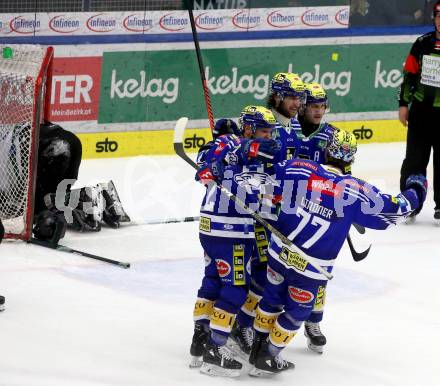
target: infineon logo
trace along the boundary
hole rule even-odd
[[[281,10],[277,10],[272,12],[268,15],[267,20],[268,24],[274,27],[279,28],[287,28],[293,26],[295,23],[295,19],[293,15],[284,15]]]
[[[11,31],[16,33],[23,34],[33,34],[35,30],[39,29],[41,25],[41,22],[33,17],[26,18],[22,16],[17,16],[11,20],[9,24]]]
[[[149,18],[140,17],[136,14],[131,14],[133,15],[128,15],[123,21],[123,27],[127,30],[133,32],[144,32],[150,30],[153,26],[153,20]]]
[[[80,21],[76,19],[66,18],[65,15],[58,15],[50,19],[49,24],[49,28],[55,32],[62,33],[70,33],[74,32],[78,30],[80,26]]]
[[[336,22],[342,25],[347,26],[349,25],[349,9],[347,8],[343,8],[345,9],[342,9],[336,13],[335,18]]]
[[[187,17],[178,17],[174,16],[171,12],[161,17],[159,21],[159,26],[163,29],[167,30],[168,31],[179,31],[185,29],[188,25],[189,22]]]
[[[329,23],[329,15],[326,13],[320,12],[319,10],[311,9],[307,11],[301,16],[301,18],[302,22],[306,25],[310,26],[317,27],[325,25]]]
[[[214,30],[218,29],[222,27],[224,23],[224,19],[223,16],[213,16],[208,13],[203,13],[201,14],[195,18],[195,22],[198,28],[206,30]]]
[[[250,15],[248,11],[246,10],[240,12],[233,16],[232,21],[232,22],[236,27],[244,29],[251,29],[256,27],[261,24],[261,17],[259,16]]]
[[[112,31],[116,28],[116,21],[115,17],[111,15],[107,15],[102,13],[95,15],[91,16],[87,21],[86,25],[88,29],[94,32],[101,33],[106,33]]]

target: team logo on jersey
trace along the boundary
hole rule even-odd
[[[304,304],[309,303],[314,300],[314,296],[312,292],[295,287],[289,286],[288,289],[289,295],[291,299],[299,303]]]
[[[222,278],[228,276],[231,271],[231,267],[225,260],[221,259],[216,259],[216,266],[219,276],[222,277]]]
[[[234,176],[234,179],[237,184],[241,186],[248,186],[252,188],[259,189],[262,185],[266,185],[274,180],[268,175],[264,173],[258,172],[242,172]]]
[[[331,181],[316,175],[311,175],[308,181],[307,190],[312,191],[318,191],[323,194],[334,197],[339,197],[343,193],[343,189]]]
[[[270,283],[274,285],[278,285],[282,283],[284,281],[284,277],[282,275],[275,271],[269,266],[267,268],[267,278]]]

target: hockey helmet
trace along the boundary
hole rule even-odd
[[[277,122],[273,114],[270,110],[263,106],[259,106],[249,105],[244,108],[241,113],[239,119],[239,123],[241,131],[243,132],[246,126],[250,126],[254,135],[256,130],[260,128],[267,128],[274,129]]]
[[[328,99],[325,91],[321,85],[319,83],[315,82],[310,82],[312,83],[306,83],[305,85],[306,101],[306,105],[316,103],[324,103],[328,106]]]
[[[294,73],[277,73],[272,79],[271,83],[271,87],[272,93],[276,93],[280,95],[284,98],[290,96],[304,97],[305,90],[305,86],[299,75]]]
[[[352,163],[354,159],[354,156],[357,150],[357,141],[354,135],[342,129],[334,128],[331,134],[330,134],[326,149],[329,156],[335,159],[343,161],[347,163]]]
[[[240,136],[241,135],[237,125],[233,120],[229,119],[220,119],[216,121],[213,131],[213,135],[214,139],[222,135],[229,134],[234,134],[238,136]]]

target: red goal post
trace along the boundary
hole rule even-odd
[[[10,45],[0,47],[2,55],[0,59],[0,216],[5,228],[5,238],[27,240],[31,238],[36,177],[39,130],[40,123],[48,116],[50,101],[53,48],[34,45]]]

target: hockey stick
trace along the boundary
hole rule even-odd
[[[348,235],[347,238],[348,245],[354,261],[358,262],[366,258],[370,250],[372,245],[369,246],[365,251],[361,252],[357,252],[355,249],[351,239],[350,235]]]
[[[352,224],[357,231],[361,234],[365,234],[366,231],[364,226],[354,223]]]
[[[303,259],[320,273],[330,280],[333,278],[333,275],[314,262],[301,250],[295,246],[291,240],[290,240],[270,224],[257,213],[250,209],[246,204],[224,187],[220,183],[216,181],[218,189],[232,201],[236,203],[258,222],[274,234],[294,253],[298,254],[298,257]],[[182,141],[185,128],[189,118],[183,117],[176,122],[174,136],[174,149],[176,154],[190,165],[197,170],[198,168],[197,164],[186,155],[183,145],[183,141]]]
[[[199,221],[199,216],[194,216],[196,217],[190,217],[174,218],[158,219],[148,220],[144,222],[135,223],[131,223],[131,225],[149,225],[164,224],[173,223],[188,222],[192,222]]]
[[[85,252],[73,249],[69,247],[57,244],[55,245],[46,241],[40,240],[32,238],[26,242],[31,244],[41,246],[47,248],[53,249],[58,251],[70,253],[90,258],[111,264],[116,265],[122,268],[126,269],[130,268],[130,263],[122,262],[115,260],[110,259],[92,254]]]
[[[212,132],[214,128],[214,121],[209,91],[205,75],[203,62],[200,49],[198,37],[192,7],[189,0],[184,0],[188,10],[190,21],[194,44],[198,63],[199,71],[202,84],[207,112],[211,130]]]

